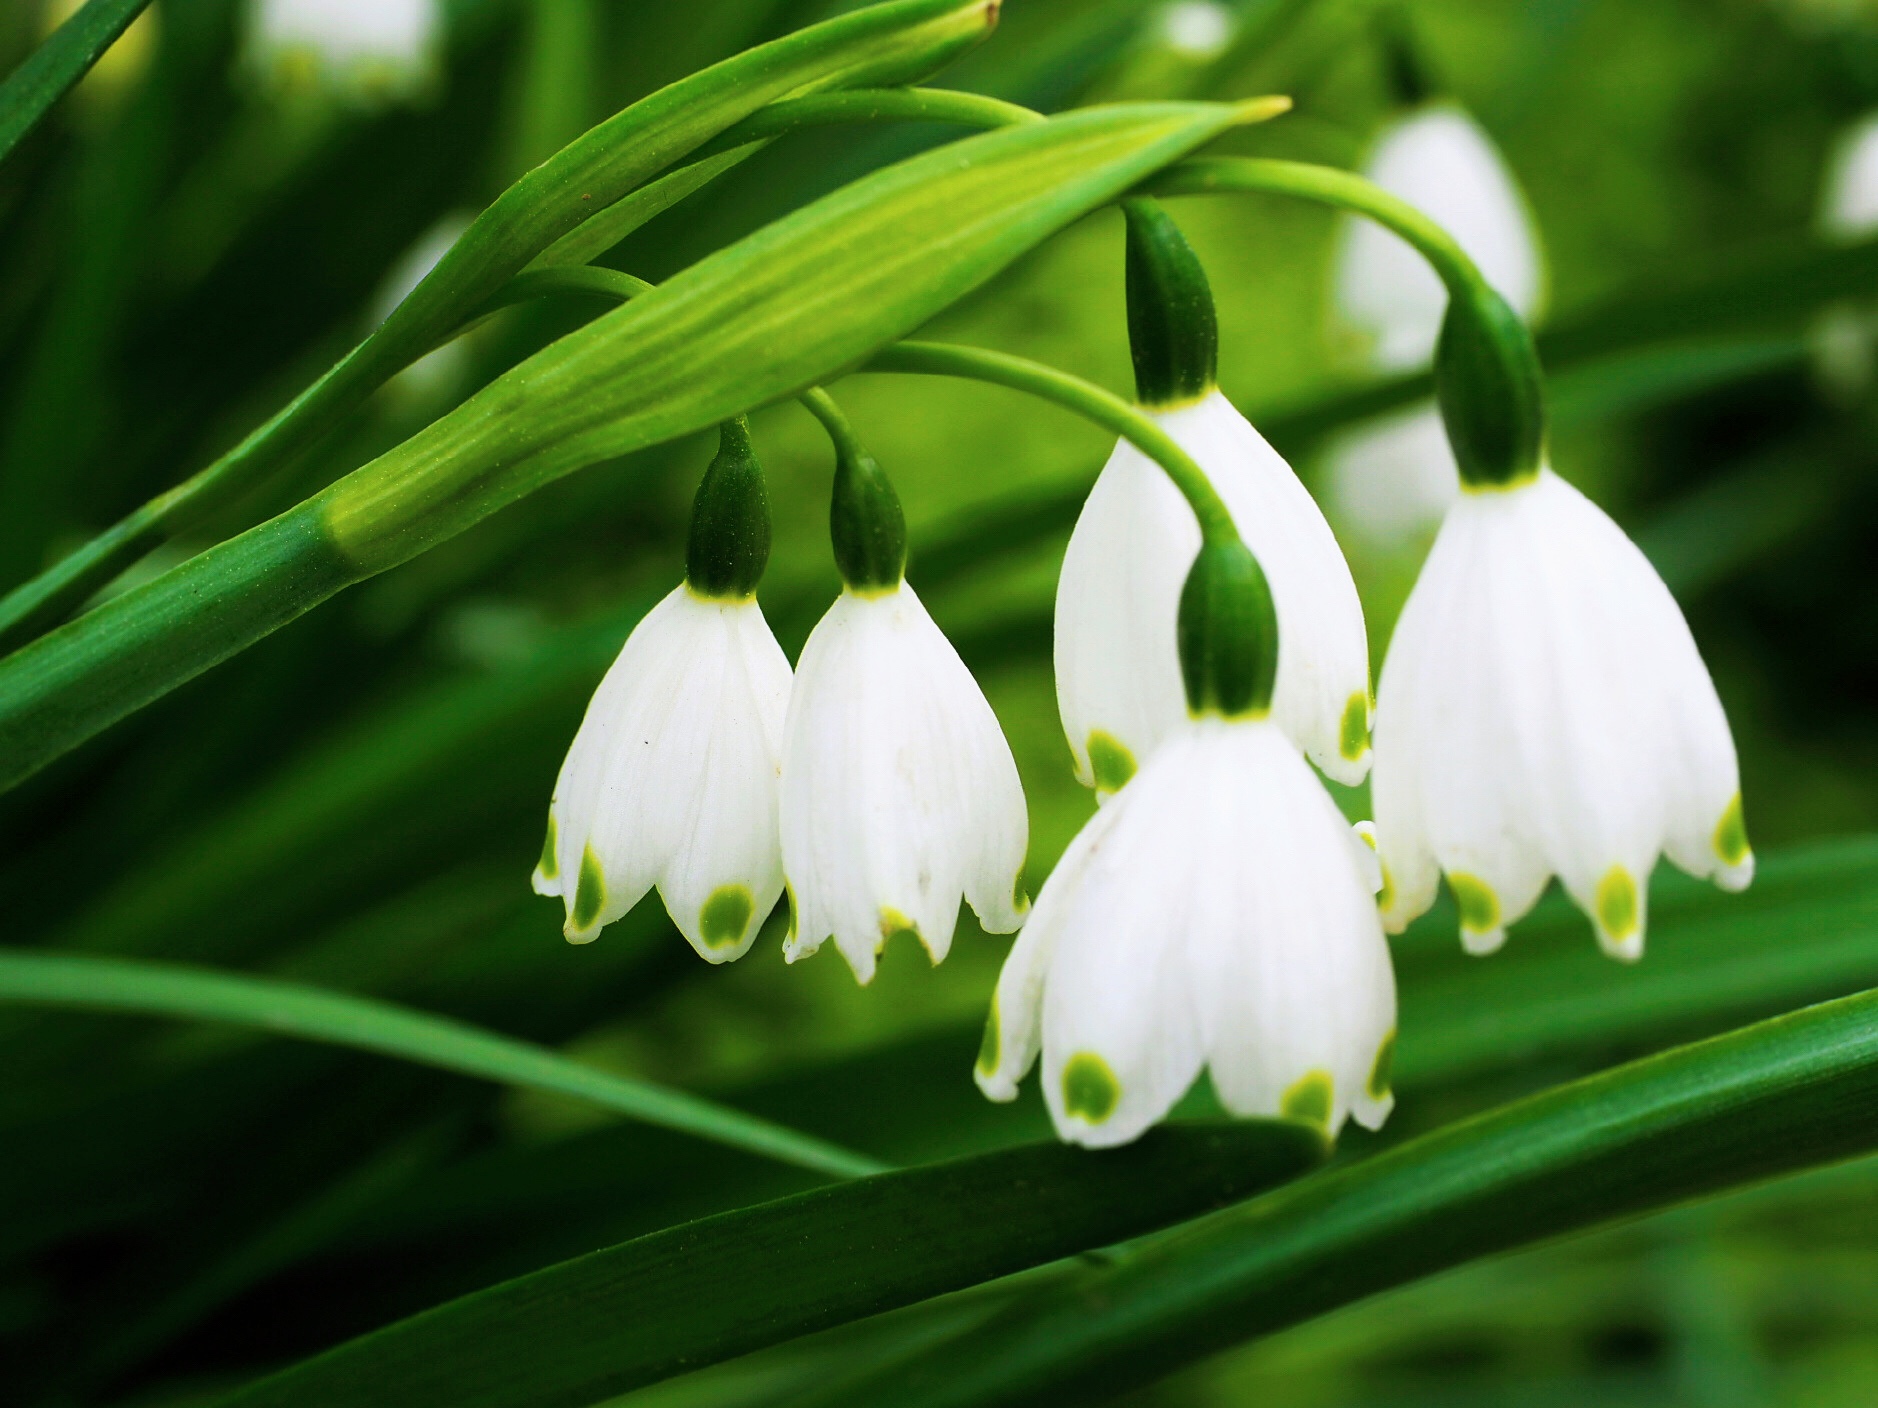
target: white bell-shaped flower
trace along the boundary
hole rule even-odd
[[[1384,128],[1363,170],[1368,179],[1427,214],[1452,235],[1493,287],[1525,318],[1536,316],[1544,295],[1544,265],[1528,209],[1513,177],[1488,135],[1459,107],[1443,103],[1418,108]],[[1338,522],[1375,544],[1393,545],[1434,527],[1460,490],[1457,466],[1432,403],[1338,434],[1325,449],[1326,492]],[[1346,216],[1334,271],[1333,302],[1343,322],[1367,337],[1367,365],[1380,373],[1406,372],[1427,364],[1437,341],[1447,301],[1446,291],[1425,260],[1398,236],[1369,220]]]
[[[1490,952],[1504,941],[1504,926],[1527,912],[1553,874],[1590,918],[1607,953],[1634,960],[1644,947],[1646,884],[1659,854],[1731,891],[1748,885],[1754,868],[1742,817],[1735,747],[1715,689],[1676,602],[1642,553],[1602,511],[1548,468],[1518,483],[1468,492],[1450,510],[1398,623],[1380,679],[1372,792],[1384,876],[1383,913],[1394,931],[1430,907],[1443,871],[1459,906],[1462,940],[1470,952]]]
[[[1182,723],[1077,836],[1045,884],[1000,976],[975,1076],[993,1100],[1010,1100],[1041,1050],[1045,1099],[1060,1137],[1092,1148],[1126,1143],[1163,1117],[1206,1067],[1220,1102],[1233,1114],[1306,1119],[1334,1136],[1348,1115],[1376,1129],[1393,1107],[1389,1081],[1396,1007],[1390,955],[1376,909],[1374,860],[1285,735],[1265,718],[1208,716]]]
[[[794,911],[784,956],[791,962],[814,953],[830,936],[862,984],[872,980],[878,953],[893,933],[911,929],[937,964],[949,950],[962,895],[989,932],[1010,932],[1022,924],[1028,904],[1020,888],[1029,837],[1025,799],[1012,755],[995,716],[969,671],[909,586],[902,581],[883,589],[847,588],[818,624],[801,652],[784,738],[781,790],[781,845]]]
[[[1530,217],[1517,185],[1495,145],[1474,120],[1456,105],[1439,103],[1417,109],[1385,128],[1363,169],[1369,180],[1429,216],[1455,239],[1488,281],[1523,318],[1535,315],[1543,294],[1542,264]],[[1424,365],[1432,355],[1447,304],[1446,289],[1422,256],[1400,237],[1367,219],[1347,218],[1335,266],[1334,300],[1345,321],[1373,338],[1372,363],[1382,370],[1407,370]]]
[[[546,843],[533,879],[536,891],[564,899],[568,939],[587,943],[657,886],[674,923],[703,958],[716,964],[743,956],[784,887],[777,817],[778,774],[791,681],[791,669],[754,598],[713,600],[682,584],[642,619],[598,687],[556,782]]]
[[[1188,718],[1176,649],[1176,607],[1202,538],[1192,512],[1160,466],[1125,440],[1118,443],[1082,510],[1065,555],[1055,606],[1055,665],[1061,718],[1082,780],[1106,793],[1119,788],[1154,748]],[[1284,643],[1271,712],[1281,728],[1332,778],[1353,785],[1368,772],[1370,695],[1367,645],[1361,606],[1346,562],[1319,508],[1285,461],[1216,388],[1197,401],[1169,409],[1144,408],[1206,472],[1269,579]]]
[[[402,94],[420,86],[431,76],[441,36],[441,13],[438,0],[254,0],[251,37],[252,55],[264,73],[285,86],[324,87],[361,97]]]
[[[1878,112],[1859,119],[1841,135],[1829,162],[1821,198],[1819,221],[1823,234],[1845,241],[1866,236],[1878,229]]]

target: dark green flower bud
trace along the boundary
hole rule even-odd
[[[1529,329],[1507,302],[1483,283],[1469,295],[1451,294],[1437,349],[1435,367],[1437,395],[1445,426],[1464,484],[1473,487],[1502,487],[1531,479],[1539,470],[1545,444],[1545,410],[1543,376]]]
[[[688,543],[686,578],[693,591],[706,598],[732,600],[752,597],[766,566],[771,546],[771,527],[764,474],[752,446],[746,420],[740,417],[721,424],[719,450],[707,468],[694,500]]]
[[[836,437],[836,465],[830,509],[830,527],[834,556],[844,583],[861,592],[891,590],[901,583],[908,551],[904,515],[898,496],[878,461],[850,436]]]
[[[1163,406],[1196,400],[1213,389],[1216,379],[1218,344],[1217,316],[1207,277],[1194,251],[1162,207],[1149,198],[1131,198],[1122,203],[1126,224],[1126,300],[1128,328],[1139,402],[1147,406]]]
[[[1204,542],[1182,588],[1177,619],[1178,652],[1190,713],[1197,716],[1211,712],[1231,717],[1263,715],[1269,710],[1277,668],[1279,642],[1277,618],[1268,583],[1259,563],[1241,540]]]

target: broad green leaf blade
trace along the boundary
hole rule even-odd
[[[1096,1403],[1252,1336],[1289,1326],[1383,1290],[1484,1256],[1878,1148],[1878,993],[1864,993],[1775,1019],[1559,1087],[1180,1227],[1014,1302],[991,1322],[829,1394],[789,1395],[789,1404],[840,1403],[846,1408],[959,1408],[1051,1402]]]
[[[61,97],[79,81],[148,4],[150,0],[91,0],[65,22],[0,84],[0,162],[4,160]]]
[[[1165,1127],[1126,1150],[1095,1154],[1051,1142],[872,1177],[681,1225],[493,1287],[352,1342],[228,1397],[217,1408],[424,1408],[577,1408],[629,1388],[817,1330],[1127,1238],[1295,1177],[1321,1158],[1321,1139],[1303,1126],[1273,1123]]]
[[[207,971],[172,963],[0,950],[0,1003],[100,1010],[229,1023],[374,1052],[473,1077],[576,1096],[627,1116],[841,1177],[878,1173],[882,1166],[875,1160],[685,1093],[585,1066],[546,1050],[448,1019],[382,1002],[283,981]]]
[[[669,84],[602,122],[520,178],[497,198],[371,336],[233,449],[174,489],[156,497],[46,571],[0,598],[0,644],[15,645],[71,607],[150,547],[188,527],[295,460],[399,370],[453,334],[463,321],[538,255],[715,135],[775,100],[840,86],[906,83],[928,74],[987,38],[997,20],[997,0],[892,0],[785,35]],[[682,172],[659,198],[676,199],[685,192]],[[657,212],[656,200],[636,202],[634,219]],[[618,238],[609,232],[598,253]]]
[[[750,235],[540,352],[421,433],[291,511],[201,555],[0,660],[0,788],[10,786],[110,723],[256,641],[345,587],[406,560],[573,469],[701,429],[794,393],[849,367],[965,296],[1055,231],[1239,122],[1271,115],[1267,106],[1140,104],[1095,109],[982,134],[881,170]]]

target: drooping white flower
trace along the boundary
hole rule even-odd
[[[1363,171],[1372,182],[1431,217],[1457,241],[1488,281],[1522,317],[1532,317],[1541,301],[1544,274],[1526,203],[1496,147],[1476,122],[1457,106],[1444,103],[1420,108],[1390,125],[1380,136]],[[1374,339],[1373,363],[1382,370],[1408,370],[1425,364],[1432,355],[1447,304],[1447,292],[1424,258],[1398,236],[1371,221],[1350,216],[1345,222],[1335,269],[1335,296],[1339,311],[1348,322]]]
[[[1600,509],[1547,468],[1519,484],[1464,493],[1448,514],[1400,619],[1380,679],[1372,792],[1384,875],[1383,918],[1394,931],[1428,908],[1444,871],[1460,908],[1462,940],[1471,953],[1490,952],[1504,941],[1504,926],[1527,912],[1553,874],[1592,920],[1605,951],[1632,960],[1643,951],[1646,884],[1660,852],[1690,873],[1735,891],[1750,882],[1754,864],[1743,825],[1735,747],[1716,692],[1676,602],[1641,552]]]
[[[251,37],[252,52],[262,71],[284,87],[325,87],[355,96],[399,95],[420,87],[431,76],[441,35],[441,14],[438,0],[254,0]]]
[[[1370,180],[1430,216],[1453,236],[1495,289],[1525,318],[1536,316],[1543,298],[1543,262],[1528,211],[1514,179],[1490,138],[1465,112],[1450,103],[1419,108],[1384,129],[1363,171]],[[1459,492],[1458,471],[1432,403],[1338,435],[1325,450],[1328,495],[1340,522],[1376,543],[1393,544],[1433,526]],[[1334,303],[1343,321],[1368,337],[1367,364],[1384,374],[1412,370],[1428,363],[1439,335],[1448,295],[1426,261],[1399,237],[1368,220],[1347,216],[1335,266]]]
[[[717,964],[742,956],[784,888],[777,818],[778,771],[791,681],[790,667],[754,598],[709,599],[686,584],[670,594],[635,627],[591,702],[557,780],[542,858],[533,876],[536,891],[564,899],[568,939],[586,943],[657,886],[673,921],[702,958]]]
[[[1028,841],[1027,811],[1016,767],[996,717],[967,669],[908,584],[884,588],[845,590],[814,630],[802,651],[786,724],[781,781],[781,845],[793,904],[792,929],[784,954],[790,962],[812,954],[831,936],[862,984],[872,980],[878,953],[893,932],[913,930],[936,965],[949,949],[962,895],[989,932],[1009,932],[1021,925],[1028,903],[1019,890]]]
[[[1176,617],[1181,588],[1202,540],[1192,511],[1160,467],[1125,440],[1117,445],[1082,510],[1066,552],[1055,603],[1055,662],[1060,712],[1081,779],[1105,792],[1114,791],[1188,715],[1176,650]],[[1207,473],[1268,576],[1283,640],[1272,712],[1280,726],[1330,777],[1354,785],[1369,771],[1369,680],[1367,646],[1361,607],[1348,567],[1321,511],[1285,462],[1216,388],[1194,403],[1169,409],[1145,408]]]
[[[1376,909],[1373,860],[1289,740],[1265,717],[1212,715],[1183,723],[1084,827],[1049,878],[1001,973],[975,1076],[986,1096],[1007,1101],[1042,1052],[1044,1096],[1060,1137],[1092,1148],[1126,1143],[1163,1117],[1206,1067],[1222,1105],[1237,1115],[1306,1118],[1334,1136],[1350,1114],[1368,1128],[1380,1127],[1393,1104],[1388,1081],[1396,1018],[1391,960]]]
[[[1841,135],[1830,161],[1822,193],[1819,221],[1822,232],[1830,237],[1846,240],[1859,238],[1878,230],[1878,112],[1863,117]]]

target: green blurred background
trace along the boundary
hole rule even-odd
[[[734,969],[707,969],[648,904],[585,949],[561,942],[557,908],[527,889],[553,775],[590,691],[634,618],[678,577],[687,503],[711,447],[701,438],[584,471],[311,614],[0,798],[0,914],[6,942],[181,959],[300,978],[454,1014],[627,1071],[710,1092],[897,1160],[1037,1138],[1040,1106],[985,1106],[966,1072],[1004,944],[966,925],[942,969],[902,937],[866,991],[832,953],[785,970],[775,926]],[[1824,297],[1761,295],[1752,271],[1809,257],[1823,172],[1839,132],[1878,103],[1878,6],[1853,0],[1413,0],[1241,0],[1233,43],[1209,59],[1169,48],[1163,7],[1129,0],[1010,0],[996,38],[938,80],[1050,109],[1123,96],[1295,95],[1297,111],[1224,147],[1354,166],[1392,107],[1381,19],[1404,14],[1430,67],[1497,140],[1528,195],[1548,258],[1559,374],[1554,462],[1639,537],[1681,597],[1735,725],[1754,840],[1761,851],[1871,828],[1878,817],[1878,391],[1826,391],[1808,349]],[[0,586],[12,585],[228,447],[369,329],[407,252],[603,115],[673,78],[833,9],[810,0],[453,0],[446,63],[417,100],[361,102],[274,84],[242,63],[236,0],[159,0],[131,52],[97,72],[0,171]],[[0,1013],[0,1402],[191,1403],[251,1374],[465,1290],[689,1216],[807,1185],[811,1176],[608,1120],[568,1101],[509,1095],[359,1055],[125,1019]],[[1852,1166],[1457,1273],[1292,1331],[1171,1380],[1138,1401],[1188,1405],[1870,1404],[1878,1401],[1878,1167]],[[1075,503],[1109,448],[1086,424],[980,385],[865,377],[836,392],[901,489],[913,535],[912,580],[980,677],[1010,736],[1031,802],[1033,888],[1090,810],[1057,727],[1048,658],[1052,584]],[[1334,220],[1304,205],[1177,201],[1221,304],[1223,386],[1313,482],[1313,447],[1364,381],[1328,311]],[[941,320],[929,335],[1017,351],[1127,390],[1119,216],[1087,219]],[[849,177],[948,135],[904,126],[794,136],[632,236],[603,262],[655,280]],[[137,570],[145,575],[282,507],[388,446],[583,316],[563,307],[512,312],[396,384],[296,471]],[[755,416],[778,528],[764,604],[792,655],[837,586],[826,544],[827,441],[788,405]],[[1353,554],[1378,664],[1422,545]],[[1642,361],[1599,353],[1639,305],[1691,288]],[[1505,1084],[1403,1099],[1404,1131],[1507,1093]],[[0,15],[0,70],[42,32],[36,0],[10,0]],[[632,1401],[739,1402],[736,1375],[719,1373]],[[1404,988],[1456,961],[1438,932],[1404,956]],[[1521,943],[1591,946],[1582,928],[1559,923]]]

